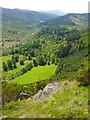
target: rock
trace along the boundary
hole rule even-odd
[[[45,97],[44,92],[41,90],[39,90],[37,94],[36,93],[34,97],[36,101],[37,99],[37,101]]]
[[[57,82],[52,82],[54,83],[48,83],[44,89],[43,88],[44,94],[49,94],[54,92],[58,89],[59,85]]]
[[[36,101],[38,101],[42,99],[48,95],[48,94],[53,93],[57,91],[59,87],[59,84],[56,82],[52,82],[54,83],[48,83],[44,89],[43,90],[39,90],[37,94],[36,93],[34,97]]]
[[[32,96],[29,96],[31,95],[21,92],[19,95],[19,99],[21,100],[26,99]]]
[[[0,120],[3,120],[8,118],[8,116],[2,116],[1,118],[0,116]]]
[[[18,118],[28,118],[25,116],[21,116]]]

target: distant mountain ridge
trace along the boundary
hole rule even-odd
[[[54,14],[60,16],[62,16],[66,14],[66,13],[60,10],[56,9],[57,10],[46,11],[49,13]]]
[[[14,9],[10,9],[2,8],[2,18],[3,22],[7,23],[5,22],[8,22],[16,25],[19,24],[23,24],[21,25],[26,24],[33,24],[31,25],[39,23],[46,20],[54,17],[54,15],[43,13],[38,12],[30,10],[26,10]]]
[[[71,13],[69,13],[63,16],[59,16],[59,17],[47,20],[46,20],[44,24],[47,25],[55,26],[56,25],[67,25],[74,26],[72,25],[76,26],[74,25],[84,24],[88,24],[88,13],[81,14],[77,13],[79,14]]]
[[[35,35],[42,27],[59,26],[80,26],[79,29],[82,26],[88,25],[88,13],[80,14],[71,13],[61,16],[56,15],[54,14],[42,12],[40,12],[29,10],[12,9],[10,9],[2,8],[2,24],[3,37],[6,39],[15,39],[17,35],[17,39],[25,39],[25,41],[28,37],[28,39]],[[0,14],[1,16],[1,12]]]
[[[88,13],[80,14],[70,13],[66,14],[62,12],[62,13],[66,15],[60,16],[54,14],[52,13],[57,12],[58,15],[58,12],[61,12],[57,10],[50,11],[52,12],[48,11],[48,13],[44,12],[40,12],[29,10],[12,9],[8,9],[2,8],[2,19],[4,24],[12,24],[17,26],[18,24],[20,27],[20,23],[22,25],[34,25],[40,23],[38,24],[43,23],[49,25],[61,25],[59,24],[64,25],[76,25],[80,23],[87,24],[88,20]]]

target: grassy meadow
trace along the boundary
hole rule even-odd
[[[42,80],[47,79],[53,76],[55,72],[57,65],[56,67],[53,63],[52,65],[40,66],[32,68],[32,69],[33,70],[29,71],[23,75],[21,75],[21,76],[16,78],[11,81],[11,82],[15,82],[21,84],[27,84],[35,82],[39,80]]]

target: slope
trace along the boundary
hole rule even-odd
[[[13,118],[46,118],[62,118],[60,119],[69,118],[67,119],[74,118],[88,118],[88,87],[82,87],[84,86],[79,87],[77,82],[75,81],[66,81],[58,83],[60,84],[58,92],[55,93],[47,96],[47,97],[40,101],[39,102],[35,101],[33,97],[30,99],[14,102],[16,101],[14,101],[8,104],[5,104],[3,107],[3,117],[8,119],[9,120]]]
[[[85,24],[83,25],[88,24],[88,14],[87,13],[83,14],[79,14],[69,13],[70,14],[66,14],[66,15],[55,18],[48,20],[43,24],[53,26],[58,25],[56,26],[61,25],[74,26],[81,24]]]
[[[55,15],[43,13],[38,12],[29,10],[12,9],[10,9],[2,8],[2,32],[3,40],[15,40],[15,41],[23,39],[21,40],[25,39],[26,40],[32,38],[33,35],[39,31],[41,26],[39,25],[43,22],[48,19],[55,17]]]

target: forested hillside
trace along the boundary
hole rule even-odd
[[[74,26],[81,24],[83,24],[81,25],[85,24],[83,25],[88,24],[88,14],[87,13],[83,14],[76,14],[70,13],[63,16],[60,16],[56,18],[48,20],[46,20],[44,24],[53,26],[57,25],[61,25]]]

